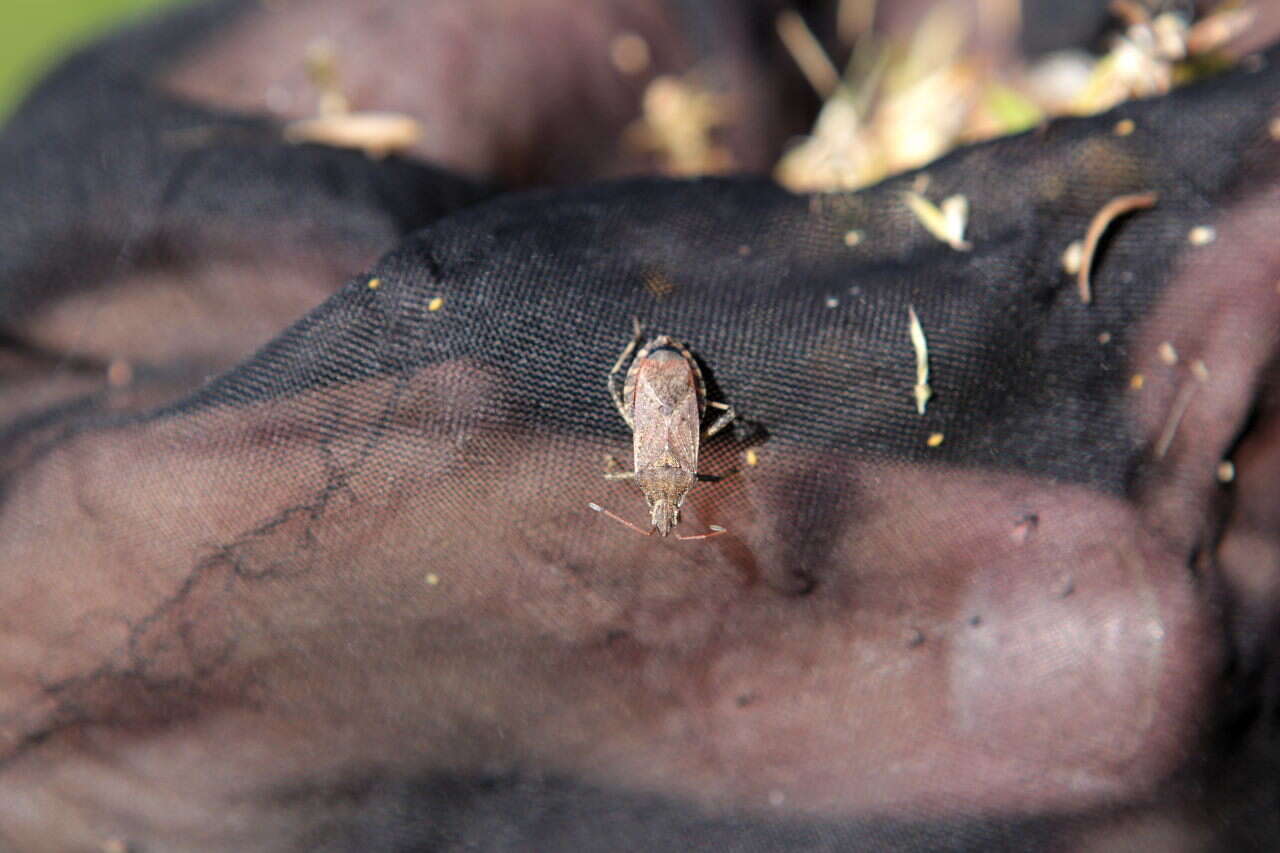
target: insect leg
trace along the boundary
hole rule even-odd
[[[708,401],[707,405],[723,410],[720,416],[703,431],[703,438],[709,438],[721,431],[733,421],[736,416],[734,410],[731,405],[723,403]]]
[[[624,349],[608,375],[608,386],[611,397],[617,410],[628,426],[634,429],[634,425],[632,419],[628,413],[620,390],[617,385],[617,377],[623,366],[634,351],[642,339],[642,327],[637,318],[633,318],[634,328],[633,338]]]
[[[593,510],[601,513],[631,529],[645,536],[651,536],[654,532],[653,527],[646,531],[633,523],[602,507],[594,503],[589,503],[588,507]],[[679,537],[682,538],[701,538],[699,537]]]
[[[612,456],[606,455],[606,471],[604,475],[605,479],[614,480],[635,478],[635,472],[625,469]]]
[[[709,533],[686,536],[678,534],[674,534],[677,539],[685,541],[710,538],[722,534],[726,532],[725,528],[718,525],[709,525]]]

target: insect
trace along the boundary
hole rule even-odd
[[[609,392],[616,409],[633,432],[634,471],[612,470],[605,474],[606,479],[635,479],[646,497],[652,515],[648,531],[593,503],[588,506],[645,535],[669,535],[678,523],[680,508],[694,481],[720,479],[699,474],[697,468],[700,441],[718,433],[735,418],[731,405],[706,400],[706,388],[699,366],[686,346],[665,334],[655,337],[635,352],[643,336],[641,325],[636,319],[634,335],[607,376]],[[704,539],[725,532],[723,528],[712,524],[709,533],[675,537],[682,540]],[[708,406],[720,410],[720,415],[704,429],[701,424]],[[636,354],[619,391],[618,377],[632,352]],[[614,468],[621,468],[611,459]]]

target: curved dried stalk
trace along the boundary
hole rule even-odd
[[[1158,199],[1157,194],[1149,192],[1120,196],[1112,199],[1097,212],[1091,221],[1084,238],[1077,283],[1081,301],[1086,304],[1091,302],[1090,276],[1094,255],[1102,237],[1112,222],[1129,212],[1153,207]]]

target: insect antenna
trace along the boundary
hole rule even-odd
[[[590,509],[603,514],[631,529],[645,536],[651,536],[654,531],[653,527],[646,531],[633,523],[602,507],[594,503],[588,503]],[[702,538],[700,537],[679,537],[682,538]]]
[[[710,538],[725,533],[726,529],[718,525],[709,525],[709,532],[702,534],[686,536],[678,534],[673,534],[677,539],[686,541]]]

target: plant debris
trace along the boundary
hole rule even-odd
[[[284,129],[284,139],[293,144],[313,143],[360,150],[370,157],[376,159],[408,150],[418,143],[422,136],[422,128],[417,120],[404,114],[388,112],[365,112],[328,115],[291,122]]]
[[[916,191],[904,191],[902,195],[905,202],[911,211],[931,235],[958,251],[970,251],[973,245],[964,239],[964,232],[967,225],[968,211],[968,201],[965,195],[953,195],[944,200],[939,208]]]
[[[1094,256],[1102,237],[1110,225],[1118,218],[1132,211],[1150,208],[1156,204],[1158,197],[1156,193],[1149,192],[1119,196],[1112,199],[1097,212],[1089,224],[1082,246],[1082,252],[1077,280],[1080,299],[1085,304],[1091,303],[1090,275]]]
[[[857,46],[842,74],[796,11],[784,11],[776,20],[779,37],[824,104],[809,135],[785,153],[775,170],[778,181],[795,192],[856,189],[925,164],[959,145],[1029,130],[1052,116],[1099,114],[1131,99],[1160,94],[1234,64],[1221,49],[1248,29],[1254,11],[1230,0],[1199,20],[1179,11],[1152,10],[1134,0],[1119,0],[1111,7],[1115,18],[1103,56],[1095,56],[1082,49],[1059,51],[1033,61],[993,63],[980,46],[999,32],[1013,39],[1022,27],[1017,0],[982,4],[982,32],[974,39],[971,5],[951,0],[938,1],[906,38],[892,39],[875,33],[876,0],[840,0],[836,25],[844,46]],[[1114,125],[1114,134],[1125,137],[1137,129],[1132,119],[1122,118]],[[1280,138],[1279,122],[1273,136]]]
[[[1011,537],[1016,544],[1025,544],[1031,537],[1038,527],[1039,521],[1039,516],[1035,513],[1027,513],[1020,518],[1011,531]]]
[[[916,383],[913,390],[917,410],[919,415],[925,415],[926,406],[933,393],[928,383],[929,371],[927,341],[921,324],[913,306],[908,305],[909,319],[909,334],[915,352],[916,368]]]
[[[668,296],[677,289],[676,285],[670,278],[660,271],[648,272],[644,277],[644,282],[645,286],[656,299],[660,300]]]
[[[340,90],[336,51],[331,41],[321,38],[306,48],[306,63],[308,78],[318,92],[317,116],[288,123],[283,130],[284,140],[294,144],[311,143],[360,150],[374,160],[411,149],[421,140],[423,133],[421,123],[407,114],[384,111],[352,111],[347,96]]]
[[[664,75],[656,77],[648,84],[642,99],[642,116],[628,127],[623,136],[623,143],[635,150],[655,154],[660,168],[670,176],[683,176],[724,172],[733,168],[733,156],[729,149],[715,140],[715,131],[727,123],[730,113],[726,99],[714,93],[691,74],[683,77]]]

